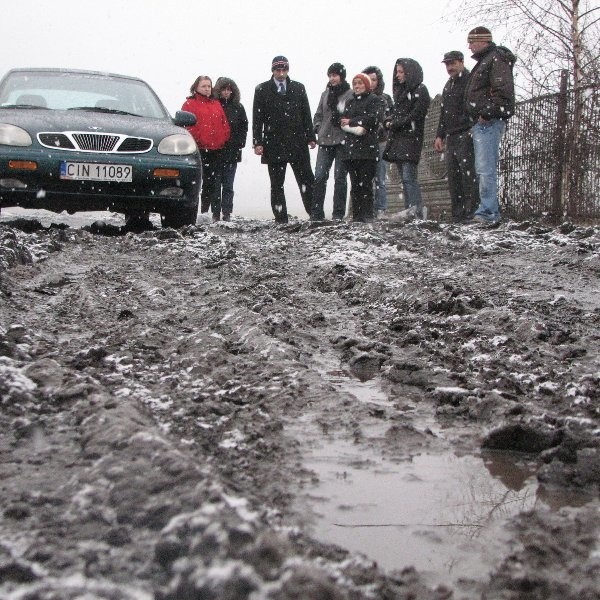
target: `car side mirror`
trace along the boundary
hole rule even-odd
[[[186,127],[190,127],[196,124],[197,120],[196,116],[192,113],[187,111],[177,111],[175,115],[174,122],[175,126]]]

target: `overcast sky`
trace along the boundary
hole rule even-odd
[[[305,84],[313,115],[320,95],[327,82],[326,69],[333,62],[344,62],[350,77],[369,64],[382,68],[387,91],[391,91],[391,76],[396,57],[412,57],[423,65],[426,83],[432,96],[440,92],[447,77],[441,61],[444,52],[453,49],[461,50],[468,56],[465,31],[454,29],[440,19],[448,0],[301,0],[171,0],[36,0],[26,3],[2,3],[3,28],[0,70],[1,74],[14,67],[65,67],[109,71],[143,78],[155,89],[172,114],[180,108],[195,77],[200,74],[231,77],[239,84],[245,109],[251,119],[254,86],[269,78],[271,59],[280,53],[290,60],[290,77]],[[249,216],[270,216],[268,170],[253,153],[250,136],[237,176],[234,213]],[[288,170],[286,189],[290,214],[305,217],[292,173]],[[325,213],[331,211],[330,190]],[[311,152],[314,165],[317,149]]]

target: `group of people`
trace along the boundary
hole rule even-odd
[[[294,173],[305,210],[312,221],[325,220],[324,204],[327,182],[334,163],[333,220],[342,220],[346,213],[349,175],[352,219],[357,222],[370,222],[387,209],[386,163],[395,163],[403,186],[405,205],[421,218],[423,207],[417,172],[423,145],[425,120],[430,104],[430,96],[423,82],[423,69],[413,58],[399,58],[394,65],[392,97],[384,92],[384,80],[381,70],[374,66],[367,67],[348,82],[344,65],[336,61],[327,70],[328,83],[313,117],[304,85],[289,78],[289,62],[285,56],[276,56],[271,63],[272,78],[256,86],[253,105],[253,150],[269,168],[271,206],[276,223],[287,223],[288,217],[284,185],[288,163]],[[457,222],[478,221],[490,224],[500,221],[497,173],[500,142],[508,118],[513,114],[515,102],[512,69],[516,58],[509,50],[494,43],[489,29],[479,26],[468,33],[468,44],[476,63],[471,73],[464,67],[464,55],[458,51],[447,52],[442,59],[449,77],[442,94],[442,108],[434,146],[438,152],[445,152],[453,220]],[[198,121],[190,130],[200,150],[204,172],[200,203],[202,213],[211,210],[214,221],[230,219],[233,208],[233,183],[248,129],[248,121],[237,86],[232,79],[220,77],[214,85],[207,75],[196,79],[182,108],[195,114]],[[314,174],[309,152],[319,145]]]
[[[238,86],[232,79],[224,77],[217,78],[214,88],[210,76],[202,75],[197,77],[190,89],[190,94],[181,108],[196,115],[196,124],[189,129],[195,140],[200,152],[203,170],[203,178],[200,202],[201,213],[206,213],[211,209],[213,221],[229,221],[233,210],[234,184],[237,165],[241,160],[242,150],[246,143],[248,128],[248,119],[244,108],[240,101],[240,92]]]

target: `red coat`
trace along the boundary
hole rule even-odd
[[[205,150],[217,150],[223,148],[230,136],[230,126],[221,104],[217,99],[204,96],[196,93],[193,97],[187,99],[182,106],[182,110],[189,111],[196,115],[197,123],[193,126],[188,128],[200,149]]]

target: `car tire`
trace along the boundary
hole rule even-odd
[[[195,225],[197,220],[198,207],[198,203],[194,204],[194,205],[176,208],[172,210],[161,212],[161,222],[163,229],[168,227],[176,229],[188,225]]]
[[[139,233],[153,229],[153,226],[151,222],[149,213],[143,212],[130,212],[125,214],[125,223],[124,230]]]

